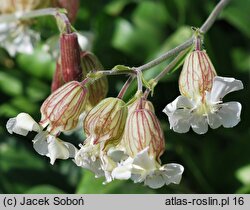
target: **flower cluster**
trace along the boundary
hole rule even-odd
[[[216,72],[207,54],[204,50],[196,50],[187,55],[179,80],[179,88],[181,95],[176,98],[173,102],[167,105],[163,111],[167,114],[170,124],[170,128],[179,133],[185,133],[189,131],[190,127],[198,134],[205,134],[208,130],[208,125],[213,129],[215,129],[222,125],[227,128],[233,127],[238,124],[240,120],[241,106],[240,102],[231,102],[223,103],[222,98],[228,93],[239,90],[243,88],[242,82],[233,78],[217,76]]]
[[[119,65],[107,73],[96,56],[92,52],[81,51],[76,33],[71,31],[70,27],[61,33],[60,40],[60,55],[57,60],[56,68],[51,87],[52,94],[43,102],[40,110],[42,118],[37,123],[28,113],[21,113],[7,121],[6,127],[9,133],[14,133],[25,136],[32,131],[37,133],[33,140],[33,146],[36,152],[50,158],[50,163],[54,164],[57,159],[66,159],[71,158],[77,166],[90,170],[98,177],[105,177],[104,183],[108,183],[116,179],[123,180],[131,179],[135,183],[141,183],[155,189],[171,184],[179,184],[181,180],[184,169],[182,165],[175,163],[161,164],[161,157],[165,150],[165,141],[164,134],[159,121],[155,113],[153,104],[147,99],[148,93],[152,90],[151,83],[143,79],[142,70]],[[218,76],[205,50],[201,50],[200,43],[200,36],[195,39],[195,50],[187,54],[179,79],[179,88],[181,95],[167,105],[163,111],[167,114],[171,129],[179,133],[186,133],[192,128],[197,134],[205,134],[208,130],[208,126],[214,129],[223,126],[227,128],[237,125],[240,121],[241,107],[240,102],[229,102],[223,103],[222,99],[226,94],[243,88],[242,82],[233,78]],[[123,71],[131,75],[131,82],[136,74],[138,85],[138,90],[134,97],[126,103],[122,98],[129,84],[125,84],[118,96],[105,98],[108,91],[108,83],[106,75],[110,75],[114,72],[120,73]],[[76,129],[83,129],[87,138],[80,144],[78,148],[71,143],[65,142],[59,138],[60,133],[73,133]],[[42,3],[38,0],[32,2],[32,7],[16,5],[15,11],[21,8],[25,10],[32,10]],[[71,7],[69,2],[59,0],[58,2],[72,9],[75,15],[77,7]],[[19,50],[14,49],[9,53],[13,54]],[[30,46],[22,40],[22,44]],[[15,25],[8,25],[8,27],[15,27]],[[70,19],[76,18],[73,14]],[[145,85],[146,91],[142,92]],[[0,37],[0,41],[6,38]],[[10,40],[15,44],[16,40]],[[164,75],[161,71],[160,76]]]
[[[78,153],[76,154],[75,161],[78,166],[89,169],[95,173],[96,177],[105,176],[106,180],[105,183],[111,182],[114,178],[123,180],[130,179],[137,183],[142,182],[152,188],[158,188],[171,183],[179,184],[184,169],[181,165],[172,163],[172,164],[161,165],[160,157],[163,153],[165,148],[165,142],[163,133],[158,120],[154,113],[152,104],[148,101],[143,100],[141,98],[128,107],[120,98],[106,98],[90,111],[84,121],[84,128],[87,138]]]

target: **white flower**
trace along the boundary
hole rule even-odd
[[[144,184],[154,189],[159,188],[170,183],[179,184],[184,170],[183,166],[174,163],[168,164],[162,166],[156,161],[154,157],[149,155],[148,151],[150,147],[147,147],[136,155],[134,159],[130,157],[116,168],[112,172],[113,178],[120,179],[127,179],[131,178],[135,183],[139,183],[144,182]]]
[[[21,24],[17,22],[11,22],[7,23],[0,23],[0,46],[4,47],[8,52],[11,56],[15,56],[16,53],[24,53],[29,54],[33,53],[34,49],[34,44],[40,40],[40,35],[36,32],[32,30],[26,25]]]
[[[234,127],[236,125],[240,122],[241,106],[240,102],[232,102],[222,103],[222,98],[227,94],[231,92],[243,89],[243,85],[241,81],[231,78],[215,76],[213,82],[211,91],[206,91],[204,98],[198,96],[194,99],[188,98],[182,95],[178,97],[171,103],[166,106],[163,112],[167,114],[169,119],[170,124],[170,128],[179,133],[185,133],[189,131],[190,127],[198,134],[202,134],[206,133],[208,129],[208,125],[213,129],[217,128],[222,125],[226,128]]]
[[[6,127],[8,131],[10,134],[14,133],[25,136],[29,133],[27,132],[34,131],[38,132],[40,131],[40,127],[38,123],[28,114],[26,113],[20,113],[14,118],[10,118],[7,122]]]
[[[50,135],[45,131],[43,132],[41,132],[36,135],[33,141],[33,146],[36,151],[37,152],[41,155],[44,155],[50,158],[50,163],[53,165],[56,159],[66,159],[75,157],[75,155],[77,152],[77,150],[74,145],[70,144],[72,143],[65,142],[54,136]]]
[[[104,171],[102,170],[101,163],[101,159],[99,158],[100,152],[100,150],[99,145],[92,145],[88,143],[84,145],[80,145],[80,150],[76,153],[74,161],[76,164],[76,165],[87,169],[93,172],[94,173],[96,178],[98,178],[104,176]],[[84,140],[87,141],[87,140],[88,139]]]

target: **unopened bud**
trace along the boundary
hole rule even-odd
[[[160,161],[159,158],[164,151],[165,147],[164,135],[160,125],[159,121],[153,112],[147,109],[143,108],[141,109],[137,109],[129,114],[126,124],[124,132],[123,141],[124,146],[125,144],[127,154],[133,158],[141,151],[149,146],[149,155],[151,155]]]
[[[93,144],[97,144],[101,142],[105,142],[105,144],[111,143],[116,145],[118,144],[123,134],[125,124],[128,111],[124,101],[118,98],[111,98],[111,97],[103,100],[89,112],[85,119],[84,124],[84,129],[87,136],[91,136],[91,141]]]
[[[84,110],[85,106],[88,96],[87,88],[83,84],[76,81],[71,82],[67,83],[58,89],[54,92],[46,99],[42,105],[40,110],[42,115],[41,119],[40,124],[44,127],[48,126],[47,130],[52,134],[57,134],[62,131],[69,131],[73,129],[77,126],[79,117]]]
[[[108,81],[106,76],[104,76],[99,79],[95,80],[89,87],[89,103],[90,107],[92,107],[99,103],[100,101],[106,97],[108,90]],[[94,71],[95,72],[99,70],[103,70],[103,67],[99,60],[93,53],[85,51],[81,53],[82,69],[84,78],[90,71]]]
[[[77,36],[74,32],[69,34],[62,34],[60,38],[60,43],[61,59],[61,63],[62,75],[65,82],[74,81],[81,81],[82,79],[82,73],[80,55],[80,50],[78,42]]]
[[[216,72],[213,65],[210,60],[207,54],[204,50],[202,51],[196,50],[188,54],[185,60],[182,71],[179,78],[179,89],[182,95],[188,97],[188,98],[197,99],[195,98],[200,97],[204,98],[205,96],[205,92],[211,90],[213,82],[213,78],[216,76]]]

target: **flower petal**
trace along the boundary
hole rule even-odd
[[[147,176],[144,183],[146,185],[153,189],[156,189],[161,187],[164,186],[166,181],[165,182],[165,178],[164,176],[160,171],[156,170],[154,173],[154,174]]]
[[[50,159],[50,163],[53,165],[56,159],[68,159],[69,157],[69,152],[68,148],[64,145],[62,141],[56,138],[55,136],[49,135],[47,139],[48,145],[48,153],[47,155]]]
[[[191,120],[191,126],[194,132],[196,132],[198,134],[203,134],[207,132],[208,131],[208,127],[207,118],[204,116],[196,114],[194,114]]]
[[[134,159],[133,163],[134,167],[133,173],[135,172],[138,167],[139,171],[140,169],[148,171],[154,170],[156,168],[155,165],[155,161],[153,157],[150,157],[148,153],[149,147],[146,148],[138,153]]]
[[[209,94],[209,98],[208,100],[212,102],[216,102],[221,101],[222,98],[227,94],[231,92],[243,89],[243,83],[239,80],[237,80],[233,78],[226,77],[222,77],[216,76],[214,79],[213,86],[211,92],[211,94]]]
[[[218,112],[218,114],[221,118],[222,125],[226,128],[230,128],[236,126],[240,121],[240,116],[242,107],[240,103],[238,102],[227,102],[229,103],[224,103],[221,108]]]
[[[14,133],[25,136],[27,135],[29,131],[34,131],[39,132],[40,130],[40,128],[38,124],[29,114],[25,113],[20,113],[14,118],[10,118],[7,122],[6,127],[9,133]]]
[[[96,178],[98,178],[104,176],[104,172],[102,169],[101,164],[101,160],[98,158],[92,158],[91,155],[88,155],[88,149],[92,148],[94,147],[88,147],[82,146],[80,150],[76,153],[74,161],[76,165],[87,169],[93,172],[94,173]]]
[[[207,118],[209,126],[213,129],[215,129],[221,126],[222,124],[222,120],[220,116],[217,112],[213,113],[209,112]]]
[[[172,129],[176,132],[181,133],[185,133],[189,131],[190,127],[191,110],[194,108],[194,103],[190,100],[187,98],[183,96],[178,96],[173,102],[169,104],[164,108],[163,112],[167,114],[169,119],[170,127]]]
[[[36,152],[41,155],[48,155],[49,152],[48,149],[47,137],[48,133],[46,132],[41,132],[39,133],[35,136],[35,137],[33,141],[33,146]]]
[[[178,184],[180,183],[182,176],[182,175],[184,171],[184,167],[182,165],[174,163],[170,163],[170,164],[163,165],[160,169],[160,171],[164,172],[165,177],[166,175],[165,182],[167,185],[171,183]]]
[[[113,179],[127,180],[128,179],[131,177],[132,164],[133,160],[130,156],[129,158],[118,166],[113,170],[111,176],[112,174]]]

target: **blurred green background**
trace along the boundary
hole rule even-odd
[[[134,184],[130,181],[114,181],[106,186],[102,185],[103,179],[95,179],[93,174],[76,166],[71,160],[57,160],[54,166],[49,165],[49,158],[38,155],[33,149],[31,140],[34,134],[30,134],[26,137],[8,134],[5,128],[6,121],[20,112],[27,112],[39,121],[40,116],[39,109],[44,99],[50,94],[50,85],[55,65],[55,59],[43,50],[42,46],[49,37],[59,34],[54,21],[51,17],[36,19],[33,27],[37,30],[41,31],[42,41],[32,55],[19,54],[12,59],[4,49],[0,49],[0,178],[0,193],[250,193],[250,122],[249,118],[250,108],[249,90],[250,68],[250,23],[249,19],[250,7],[250,0],[232,0],[209,31],[205,37],[205,47],[219,75],[233,77],[242,80],[244,84],[244,89],[238,92],[232,93],[225,97],[225,101],[238,101],[242,103],[242,121],[233,129],[220,128],[215,130],[210,129],[206,135],[198,135],[191,131],[186,134],[178,134],[170,130],[166,115],[162,113],[162,109],[179,95],[178,86],[178,77],[180,70],[164,78],[156,88],[154,97],[150,99],[154,104],[158,116],[164,129],[166,140],[166,152],[162,157],[163,163],[177,162],[181,164],[186,168],[180,185],[170,185],[157,190],[153,190],[139,184]],[[93,50],[100,59],[106,70],[118,64],[123,64],[129,66],[138,66],[183,42],[192,35],[191,26],[200,27],[218,1],[216,0],[122,0],[104,1],[98,0],[83,0],[74,25],[77,30],[90,32],[94,34]],[[109,96],[116,96],[126,79],[126,76],[113,76],[108,78],[110,83]],[[84,139],[82,133],[63,137],[76,145]],[[151,78],[164,68],[167,62],[146,72],[146,78]],[[132,96],[136,86],[132,86],[126,96],[127,99]]]

